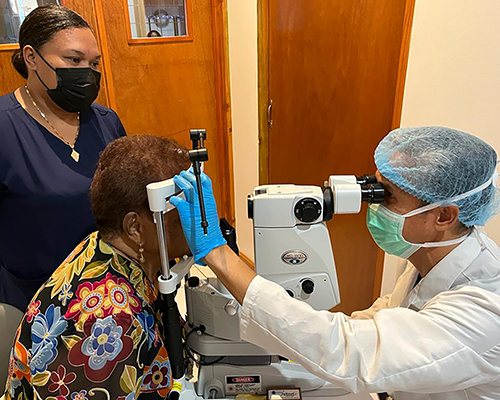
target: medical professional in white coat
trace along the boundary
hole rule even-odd
[[[367,215],[367,226],[377,244],[386,252],[408,260],[406,269],[399,279],[393,293],[377,300],[370,309],[348,316],[339,312],[315,311],[307,304],[291,298],[280,286],[255,275],[224,243],[218,227],[216,210],[209,179],[204,177],[204,192],[209,222],[209,234],[205,237],[199,228],[199,211],[193,175],[185,172],[175,179],[186,193],[187,200],[175,199],[184,230],[196,259],[201,259],[208,264],[242,305],[241,334],[243,339],[293,360],[321,378],[353,392],[391,392],[395,400],[457,400],[500,399],[500,250],[480,228],[497,212],[499,198],[496,183],[497,154],[488,144],[470,134],[442,127],[401,128],[391,132],[381,142],[374,153],[378,180],[386,187],[387,195],[382,205],[370,205]]]

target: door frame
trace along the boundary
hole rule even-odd
[[[230,74],[229,55],[228,8],[227,0],[212,0],[212,15],[215,69],[216,102],[217,124],[217,134],[219,143],[222,147],[220,154],[226,154],[226,162],[219,166],[221,187],[226,196],[222,196],[222,204],[218,205],[220,210],[219,215],[224,215],[231,225],[235,226],[236,222],[235,211],[234,175],[233,158],[233,147],[231,109]]]
[[[257,45],[258,51],[258,107],[259,129],[258,141],[259,145],[259,184],[264,185],[269,183],[269,137],[268,114],[269,90],[269,12],[270,0],[258,0],[257,11],[258,29],[257,27],[258,41]],[[411,36],[415,6],[416,0],[405,0],[405,8],[403,22],[403,30],[398,67],[397,81],[394,99],[394,104],[391,130],[399,127],[401,122],[402,111]],[[375,270],[375,275],[373,295],[373,301],[379,297],[382,283],[384,264],[384,252],[378,248]]]

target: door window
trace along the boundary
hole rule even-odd
[[[189,35],[187,20],[187,0],[127,0],[128,12],[130,28],[130,35],[129,39],[133,42],[137,41],[144,42],[140,39],[185,38]]]
[[[60,4],[60,0],[0,0],[0,44],[14,44],[18,43],[19,31],[21,25],[27,15],[34,9],[40,6],[50,4]]]

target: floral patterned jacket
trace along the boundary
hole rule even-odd
[[[169,359],[160,335],[161,329],[158,311],[154,304],[158,293],[140,266],[118,254],[95,232],[78,245],[34,297],[20,324],[10,358],[9,373],[6,389],[6,399],[19,400],[35,399],[68,400],[108,400],[113,399],[127,400],[152,398],[161,399],[169,393],[172,383]]]

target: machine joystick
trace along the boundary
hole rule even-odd
[[[228,315],[232,316],[236,314],[237,313],[239,308],[239,304],[234,300],[230,300],[224,307],[224,309]]]
[[[200,283],[200,281],[199,277],[195,276],[191,276],[187,281],[188,286],[192,288],[194,287],[198,287]]]
[[[304,279],[301,284],[303,292],[309,295],[313,293],[314,289],[314,285],[315,286],[313,281],[309,279]]]

